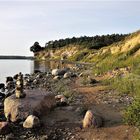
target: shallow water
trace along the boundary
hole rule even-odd
[[[0,82],[5,82],[6,77],[8,76],[12,76],[20,72],[22,72],[24,74],[28,73],[32,73],[33,71],[33,61],[29,60],[18,60],[12,59],[14,60],[8,59],[9,60],[0,59]]]
[[[30,74],[34,72],[36,70],[38,70],[42,72],[45,72],[51,69],[54,69],[60,67],[58,68],[63,68],[70,67],[75,64],[67,63],[63,63],[59,61],[38,61],[28,60],[24,60],[8,59],[0,59],[0,83],[3,82],[5,82],[7,76],[13,76],[18,73],[21,72],[24,74]]]

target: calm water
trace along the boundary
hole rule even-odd
[[[33,61],[29,60],[13,60],[15,59],[11,60],[8,60],[0,59],[0,82],[5,82],[6,77],[8,76],[12,76],[20,72],[22,72],[24,74],[28,73],[32,73],[33,72],[33,68],[34,66]]]
[[[0,59],[0,83],[3,82],[5,82],[7,76],[13,76],[18,73],[21,72],[24,74],[28,73],[29,74],[33,73],[36,70],[40,70],[41,72],[45,72],[49,70],[49,69],[53,69],[58,67],[62,68],[67,67],[69,67],[75,64],[65,63],[63,64],[58,61],[41,61],[25,60],[18,60],[12,59],[14,60],[8,60]]]

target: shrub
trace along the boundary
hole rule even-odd
[[[133,94],[135,91],[134,81],[133,77],[132,80],[130,76],[126,76],[128,77],[118,77],[113,80],[112,84],[112,88],[116,90],[121,94]]]
[[[130,106],[125,110],[124,115],[124,120],[127,124],[137,126],[139,129],[140,127],[140,98],[136,98]]]
[[[124,119],[125,123],[128,123],[126,124],[137,126],[140,130],[140,77],[137,75],[131,74],[125,77],[117,77],[114,79],[104,81],[104,83],[109,85],[110,84],[111,84],[111,88],[112,88],[119,92],[119,94],[128,94],[134,97],[134,99],[131,105],[128,106],[124,111]]]

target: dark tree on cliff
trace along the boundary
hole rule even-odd
[[[105,46],[111,45],[111,44],[122,40],[129,34],[114,34],[110,35],[106,34],[108,35],[102,35],[100,36],[98,35],[91,37],[84,36],[80,37],[76,37],[63,39],[51,41],[47,42],[45,46],[47,48],[58,48],[68,45],[72,44],[76,45],[80,45],[87,48],[92,49],[99,49]]]
[[[36,42],[33,44],[34,45],[30,47],[30,51],[35,52],[37,52],[43,50],[43,48],[38,44],[40,43]]]

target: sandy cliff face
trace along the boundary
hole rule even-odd
[[[85,61],[89,61],[94,59],[96,60],[98,56],[99,59],[104,56],[104,57],[109,55],[113,55],[126,54],[130,52],[131,52],[130,54],[134,56],[139,56],[140,54],[140,30],[136,32],[131,34],[124,40],[123,40],[117,43],[115,43],[109,46],[104,47],[99,50],[89,50],[86,48],[81,48],[81,46],[79,45],[71,45],[65,46],[61,48],[51,49],[47,49],[43,51],[36,53],[35,52],[35,57],[38,59],[44,60],[49,59],[59,59],[59,60],[64,58],[67,59],[71,59],[73,57],[72,61],[75,58],[80,57],[80,60]],[[82,54],[86,51],[86,53]]]
[[[66,46],[62,48],[50,49],[35,53],[35,57],[37,57],[37,58],[42,60],[49,59],[57,59],[68,58],[76,54],[79,50],[79,45],[69,45],[67,46]]]

